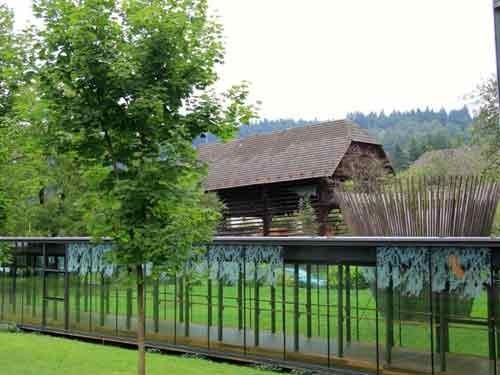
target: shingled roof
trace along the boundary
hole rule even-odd
[[[199,159],[208,164],[208,177],[205,183],[205,190],[210,191],[246,186],[324,177],[333,175],[352,142],[359,142],[380,145],[375,139],[353,122],[348,120],[338,120],[265,134],[256,135],[226,143],[219,143],[202,145],[198,147]]]

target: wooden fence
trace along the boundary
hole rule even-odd
[[[456,176],[458,177],[418,178],[397,179],[384,183],[380,183],[375,186],[363,186],[355,187],[344,184],[335,194],[342,210],[344,219],[352,234],[367,236],[429,236],[433,237],[446,236],[454,237],[461,236],[490,236],[500,194],[500,183],[483,178]]]

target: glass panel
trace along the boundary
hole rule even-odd
[[[52,270],[64,271],[64,256],[48,255],[47,258],[47,263],[46,268]]]
[[[25,255],[18,255],[16,256],[15,257],[15,261],[16,267],[25,267],[28,265],[27,262],[27,256]]]
[[[112,301],[111,278],[100,272],[93,273],[91,288],[92,288],[91,298],[92,306],[92,331],[107,335],[112,335],[116,334],[116,319],[111,313]]]
[[[35,258],[35,267],[38,268],[44,268],[44,264],[43,257],[42,255],[36,255]]]
[[[329,267],[316,265],[299,265],[297,278],[295,266],[293,272],[293,282],[298,282],[298,303],[299,323],[298,328],[299,332],[298,341],[294,336],[294,345],[298,343],[298,349],[293,352],[288,354],[288,358],[296,358],[299,360],[317,364],[328,365],[328,357],[332,350],[331,344],[332,340],[332,320],[330,314],[331,310],[331,306],[327,306],[331,302],[327,294],[330,289],[327,284]],[[295,295],[291,295],[290,298],[293,302],[294,309],[298,309],[295,305]],[[291,326],[296,329],[295,323]],[[330,340],[330,348],[327,341]],[[295,287],[293,292],[296,293]]]
[[[77,272],[72,272],[69,277],[69,328],[73,330],[78,331],[88,329],[88,324],[83,323],[85,320],[83,314],[84,314],[83,289],[84,277]]]
[[[50,328],[64,328],[64,301],[50,300],[45,300],[46,318],[46,326]]]
[[[23,320],[23,324],[29,324],[38,325],[42,322],[43,300],[43,272],[29,267],[24,282],[24,288],[25,298]]]
[[[175,277],[165,275],[156,281],[154,280],[148,284],[147,297],[147,307],[146,311],[148,318],[146,328],[146,335],[149,340],[173,344],[174,343],[175,327],[174,328],[175,320]]]
[[[420,373],[432,373],[432,364],[434,359],[431,344],[432,326],[431,317],[432,305],[430,289],[430,254],[427,249],[413,248],[382,248],[377,250],[377,261],[378,301],[380,362],[385,368],[409,370]]]
[[[433,264],[439,273],[443,274],[444,284],[434,286],[435,290],[434,294],[435,302],[434,307],[435,329],[434,334],[436,346],[436,371],[445,371],[463,375],[470,374],[485,375],[490,373],[490,369],[494,369],[495,355],[495,334],[493,324],[490,331],[488,323],[489,301],[491,294],[491,313],[493,313],[494,296],[490,284],[492,278],[490,272],[491,267],[489,252],[485,253],[480,249],[442,249],[440,257],[433,256]]]
[[[299,351],[300,346],[299,339],[300,315],[299,317],[300,307],[300,264],[285,264],[285,299],[284,303],[285,319],[286,344],[285,349],[285,359],[292,359]]]
[[[343,283],[342,281],[343,294],[342,303],[344,311],[343,318],[344,325],[343,334],[344,341],[343,348],[343,359],[349,361],[350,365],[369,371],[376,371],[377,365],[377,360],[376,356],[377,348],[377,315],[376,306],[377,290],[375,282],[375,267],[363,267],[351,265],[345,265],[343,272]],[[338,301],[338,290],[336,295]],[[346,366],[340,363],[340,366]]]
[[[184,293],[183,298],[180,296],[182,303],[182,309],[179,303],[179,314],[182,314],[183,321],[179,331],[177,331],[177,339],[196,347],[208,347],[208,304],[207,295],[208,283],[206,275],[194,273],[188,278],[184,278],[182,284]]]
[[[2,296],[2,312],[3,320],[10,322],[17,322],[20,318],[21,297],[22,293],[20,293],[19,288],[19,281],[16,275],[17,271],[15,267],[3,267],[3,274],[1,282],[2,283],[1,287],[3,291]]]
[[[113,300],[115,304],[114,308],[115,322],[115,331],[120,335],[128,337],[136,337],[137,318],[136,320],[137,305],[135,285],[135,278],[133,274],[128,274],[125,269],[122,269],[117,272],[122,276],[113,282],[114,291],[113,296]]]
[[[46,272],[46,292],[47,292],[46,296],[52,298],[64,298],[64,283],[65,275],[62,273]]]
[[[328,306],[328,272],[327,267],[322,267],[310,265],[286,264],[284,281],[285,285],[284,301],[280,301],[285,309],[285,335],[284,339],[286,347],[285,359],[303,361],[324,365],[328,365],[328,338],[332,339],[332,326],[327,322],[332,320]]]
[[[380,342],[382,362],[386,368],[405,369],[423,373],[432,372],[432,354],[430,338],[431,334],[431,322],[429,282],[418,295],[406,295],[404,291],[391,285],[383,289],[379,289],[378,299],[381,322]]]
[[[270,283],[260,276],[266,274],[268,265],[256,263],[251,264],[247,263],[246,288],[246,303],[245,310],[248,310],[246,323],[246,343],[248,353],[272,357],[283,358],[283,343],[282,304],[283,284],[282,267],[277,271],[275,281]]]

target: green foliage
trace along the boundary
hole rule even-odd
[[[11,245],[7,243],[0,243],[0,265],[10,264],[13,258],[13,253]]]
[[[149,263],[172,266],[181,264],[195,244],[208,240],[219,217],[217,211],[202,204],[205,199],[200,182],[204,176],[204,168],[198,162],[191,144],[194,138],[205,132],[211,132],[225,139],[233,135],[240,123],[248,122],[253,115],[253,108],[245,104],[248,91],[246,84],[234,86],[226,94],[216,95],[211,87],[217,81],[216,65],[222,61],[223,53],[220,25],[208,16],[206,1],[147,1],[133,0],[121,2],[97,0],[76,3],[66,0],[43,0],[35,2],[36,15],[45,21],[47,27],[40,34],[42,40],[39,57],[42,62],[40,90],[51,109],[47,127],[54,149],[63,154],[74,149],[74,159],[81,163],[84,179],[88,184],[82,204],[89,230],[96,236],[111,236],[117,245],[114,261],[126,265]]]
[[[473,142],[481,151],[485,166],[481,169],[482,175],[495,179],[500,178],[500,129],[499,125],[500,121],[497,82],[495,78],[490,78],[478,86],[476,94],[476,101],[479,106],[479,112],[473,126]],[[500,232],[500,206],[496,213],[493,232],[497,236]]]
[[[33,71],[34,62],[32,47],[34,43],[32,29],[17,33],[13,30],[13,13],[4,5],[0,5],[0,230],[3,234],[16,233],[17,235],[30,233],[31,223],[28,209],[32,204],[31,199],[37,196],[41,185],[42,159],[38,142],[35,138],[33,128],[24,119],[23,112],[31,111],[36,114],[36,106],[26,106],[32,92]]]
[[[392,156],[392,163],[395,170],[403,170],[407,168],[409,166],[410,162],[410,158],[409,151],[405,150],[403,150],[399,144],[396,144]]]
[[[86,235],[88,232],[84,220],[85,209],[84,200],[86,195],[81,193],[88,189],[88,182],[85,180],[84,175],[72,156],[60,155],[57,158],[48,156],[49,163],[46,169],[46,176],[44,188],[40,192],[39,197],[39,201],[30,208],[32,219],[33,230],[41,235],[52,236],[71,236]]]
[[[403,177],[412,176],[416,177],[425,176],[429,177],[450,176],[471,176],[480,175],[486,166],[486,163],[482,156],[480,149],[475,147],[465,147],[457,149],[441,150],[431,151],[425,154],[415,163],[408,169],[399,175]]]
[[[497,87],[497,81],[492,78],[479,85],[476,95],[476,100],[479,107],[479,113],[474,122],[473,131],[473,140],[476,145],[481,148],[486,165],[483,170],[483,174],[496,178],[500,175],[500,144],[499,109]]]
[[[388,115],[383,112],[364,114],[359,112],[348,114],[348,117],[370,131],[383,145],[390,156],[397,171],[403,170],[416,160],[427,151],[459,147],[469,143],[471,138],[470,129],[473,120],[467,108],[463,107],[462,109],[452,110],[448,113],[443,109],[436,111],[428,109],[422,110],[418,109],[405,112],[395,111]]]
[[[0,4],[0,121],[2,121],[2,128],[4,125],[5,117],[9,115],[12,107],[16,88],[18,84],[18,79],[20,75],[21,62],[20,57],[20,51],[17,44],[17,37],[13,30],[14,18],[13,12],[4,4]]]

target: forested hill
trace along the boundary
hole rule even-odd
[[[362,127],[368,129],[384,146],[385,151],[390,155],[396,169],[401,170],[419,158],[424,152],[433,150],[459,147],[469,142],[471,125],[473,120],[467,108],[466,107],[448,112],[443,109],[439,111],[427,110],[415,110],[404,112],[395,111],[388,115],[381,113],[370,113],[366,115],[362,113],[351,113],[346,116]]]
[[[428,109],[422,110],[418,109],[404,112],[395,111],[388,115],[383,112],[365,114],[358,112],[348,114],[347,117],[372,133],[384,146],[395,166],[399,170],[403,169],[419,158],[424,152],[432,150],[458,147],[469,142],[472,117],[465,106],[464,108],[447,112],[443,109],[436,111]],[[237,137],[242,138],[255,134],[261,134],[318,123],[318,120],[288,119],[271,120],[263,119],[249,126],[242,126]],[[198,139],[195,144],[216,142],[215,137],[209,135],[203,139]]]

